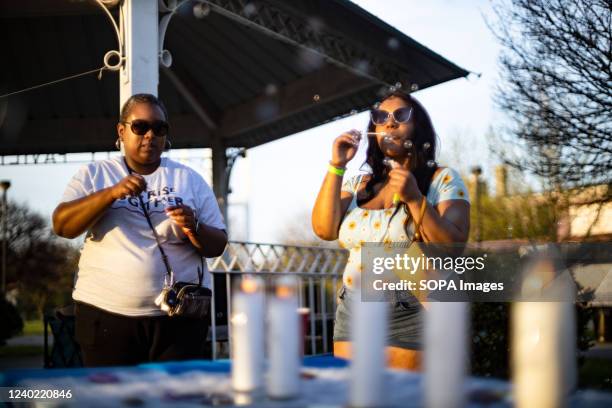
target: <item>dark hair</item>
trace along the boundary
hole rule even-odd
[[[383,100],[394,98],[400,98],[413,108],[412,117],[414,128],[411,139],[413,145],[412,150],[411,171],[415,177],[420,192],[426,196],[437,167],[435,160],[437,148],[437,138],[430,117],[422,105],[410,95],[400,91],[396,91],[387,95]],[[382,182],[388,177],[389,169],[383,162],[384,155],[379,146],[375,135],[369,135],[368,140],[368,146],[364,165],[368,165],[371,171],[371,177],[366,184],[364,197],[358,200],[358,206],[374,198],[374,187],[377,183]],[[406,214],[410,215],[407,205],[404,203],[395,210],[392,219],[397,213],[401,207]],[[376,125],[370,120],[368,127],[368,132],[375,132]],[[406,233],[411,217],[407,217],[404,226]],[[430,161],[434,161],[434,166],[430,167],[426,164]],[[424,148],[425,143],[429,143],[429,148]]]
[[[125,122],[131,111],[134,105],[140,103],[145,103],[150,105],[159,107],[162,111],[167,122],[168,118],[168,114],[166,109],[163,103],[155,96],[151,94],[142,93],[140,94],[135,94],[128,98],[121,108],[120,117],[120,122]]]

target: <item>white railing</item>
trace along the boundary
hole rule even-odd
[[[341,275],[348,258],[348,251],[338,249],[243,242],[230,242],[222,256],[209,260],[208,265],[213,277],[224,275],[226,316],[228,322],[231,315],[231,299],[232,275],[254,274],[262,276],[267,282],[279,275],[288,274],[299,277],[298,292],[299,307],[309,308],[309,328],[307,337],[310,347],[308,354],[329,353],[329,335],[328,322],[333,321],[336,308],[335,295],[341,281]],[[216,296],[222,296],[215,293],[214,283],[211,307],[211,331],[212,359],[218,358],[218,342],[227,340],[228,353],[231,353],[231,325],[222,326],[217,324]],[[318,339],[321,343],[321,347],[318,346]],[[223,335],[223,328],[227,334]]]

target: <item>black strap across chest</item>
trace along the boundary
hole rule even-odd
[[[138,199],[148,224],[152,232],[157,244],[161,257],[166,269],[168,282],[169,286],[173,284],[174,273],[171,267],[167,256],[162,246],[157,232],[154,227],[147,209],[141,194],[138,194]],[[198,286],[202,286],[204,265],[203,264],[204,260],[201,258],[201,264],[198,268]],[[124,162],[129,174],[133,174],[134,173],[128,164],[124,156]]]

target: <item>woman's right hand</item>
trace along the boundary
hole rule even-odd
[[[339,227],[342,219],[351,201],[352,196],[349,192],[341,191],[343,176],[343,172],[327,172],[325,176],[314,206],[312,214],[312,222],[313,230],[319,238],[330,241],[338,238]],[[357,152],[361,135],[359,131],[355,130],[351,130],[340,135],[334,140],[332,150],[332,158],[329,163],[336,168],[345,168],[347,163],[354,158]]]
[[[112,186],[72,201],[60,203],[53,213],[53,228],[56,234],[62,237],[71,239],[77,237],[83,233],[95,223],[113,203],[115,200],[122,199],[128,196],[137,196],[146,189],[146,184],[145,180],[141,175],[131,174],[122,179],[116,184]]]
[[[136,174],[130,174],[121,180],[111,188],[111,195],[114,200],[123,199],[128,196],[137,196],[146,189],[146,183],[144,177],[140,175]]]
[[[338,136],[334,141],[332,149],[332,158],[330,162],[333,166],[344,168],[348,162],[354,158],[357,152],[361,137],[361,133],[358,131],[353,129]]]

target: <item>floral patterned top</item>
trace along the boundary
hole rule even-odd
[[[361,261],[361,246],[366,242],[382,242],[386,243],[407,241],[413,237],[413,223],[408,226],[408,236],[403,226],[407,214],[400,210],[391,220],[395,207],[384,209],[364,209],[357,206],[356,192],[364,175],[359,175],[343,181],[342,190],[353,194],[353,198],[342,221],[339,232],[339,245],[350,251],[349,258],[343,274],[343,283],[349,289],[353,287],[355,279],[364,270]],[[434,176],[426,197],[429,204],[434,205],[447,200],[464,200],[469,202],[468,191],[458,172],[449,168],[443,168]]]

